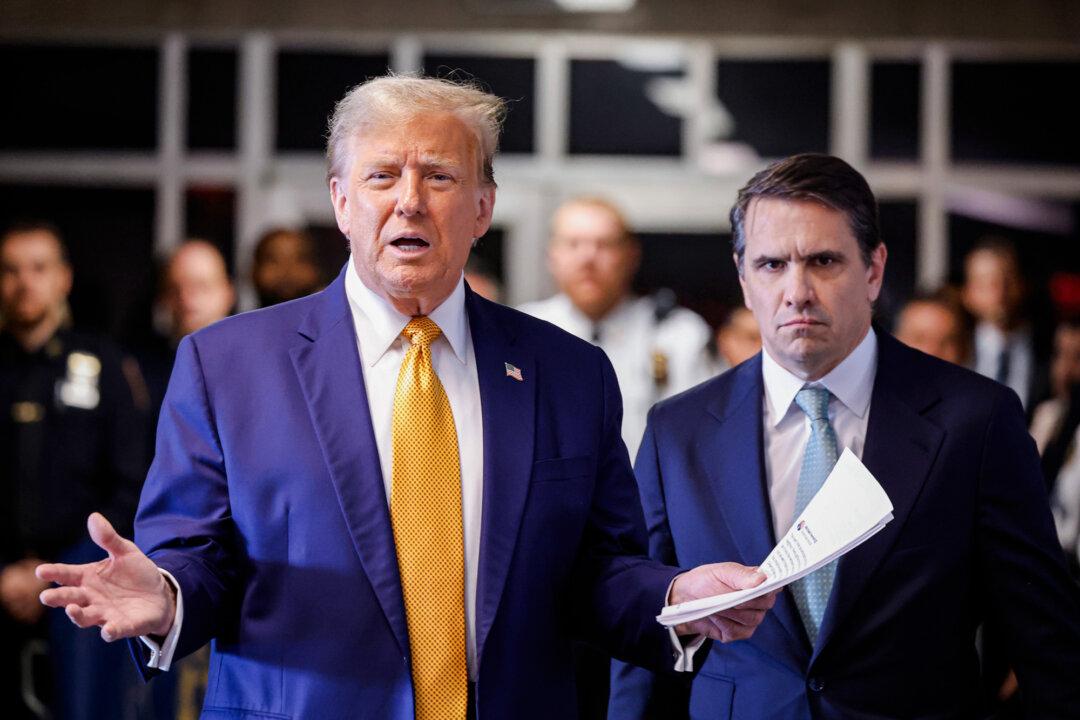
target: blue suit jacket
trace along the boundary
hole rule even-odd
[[[186,339],[181,345],[160,420],[155,460],[145,486],[136,523],[136,541],[182,588],[185,611],[177,656],[215,639],[203,718],[413,718],[409,643],[389,513],[342,274],[327,290],[309,298],[228,319]],[[476,626],[479,666],[476,694],[479,717],[570,718],[576,714],[570,643],[575,634],[603,645],[616,655],[661,669],[671,664],[670,642],[654,620],[675,571],[644,558],[646,538],[634,480],[620,435],[621,406],[615,375],[602,352],[552,326],[469,293],[466,302],[477,361],[484,431],[484,483]],[[506,361],[522,369],[522,383],[506,376]]]
[[[785,590],[752,639],[727,645],[714,644],[691,688],[690,715],[696,718],[948,718],[976,716],[979,706],[979,671],[974,642],[975,628],[986,617],[1002,626],[1032,717],[1075,717],[1080,710],[1080,601],[1067,575],[1053,529],[1037,457],[1016,396],[1003,386],[905,347],[885,333],[879,333],[879,358],[862,461],[884,487],[895,508],[894,519],[883,531],[841,559],[817,645],[811,648],[791,595]],[[636,466],[654,558],[689,565],[726,560],[760,564],[775,543],[763,462],[761,355],[722,375],[653,408]],[[616,681],[612,717],[633,717],[629,708],[649,695],[648,673],[629,671]]]

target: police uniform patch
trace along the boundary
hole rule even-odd
[[[57,383],[57,399],[63,405],[70,407],[88,410],[96,408],[100,401],[99,381],[101,372],[101,361],[97,356],[86,352],[72,352],[67,359],[67,375]]]

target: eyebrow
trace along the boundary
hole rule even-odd
[[[846,257],[842,251],[834,250],[822,250],[803,256],[803,260],[807,261],[811,261],[819,259],[825,259],[840,260]],[[752,258],[751,262],[756,265],[774,261],[791,262],[791,254],[777,255],[770,255],[762,254]]]
[[[790,255],[769,255],[761,254],[751,259],[752,264],[757,265],[775,261],[782,261],[786,262],[790,259]]]

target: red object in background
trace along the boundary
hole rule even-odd
[[[1055,273],[1050,278],[1049,285],[1050,295],[1054,305],[1060,315],[1064,316],[1073,315],[1080,315],[1080,273]]]

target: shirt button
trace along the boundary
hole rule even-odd
[[[815,692],[822,692],[825,688],[825,683],[823,679],[817,677],[813,677],[808,680],[808,685],[811,690]]]

